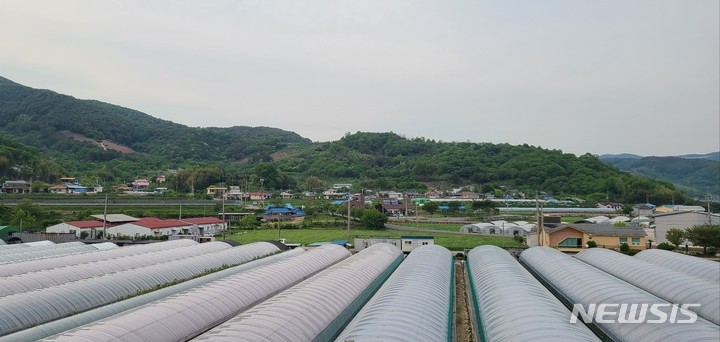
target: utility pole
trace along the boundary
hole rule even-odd
[[[348,192],[347,211],[347,223],[348,241],[350,238],[350,227],[351,211],[350,206],[351,208],[351,203],[352,197],[350,193]]]
[[[226,193],[223,193],[222,196],[222,217],[224,228],[223,226],[224,231],[227,231],[227,226],[225,214],[225,201]]]
[[[107,239],[106,227],[107,219],[107,213],[108,197],[108,193],[106,192],[104,207],[103,222],[103,239]]]

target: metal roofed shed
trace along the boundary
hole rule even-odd
[[[549,291],[537,280],[508,252],[498,247],[488,245],[473,248],[468,254],[466,266],[473,310],[473,321],[478,341],[546,341],[551,342],[563,340],[574,341],[600,341],[598,337],[580,321],[573,324],[569,322],[571,312]]]
[[[720,284],[708,280],[687,275],[681,272],[677,271],[617,252],[601,248],[591,248],[578,253],[575,258],[640,288],[671,303],[685,303],[702,304],[698,307],[691,307],[690,310],[695,311],[700,316],[720,326]],[[720,268],[720,264],[716,265]]]
[[[92,215],[90,216],[98,220],[103,221],[110,223],[117,223],[132,222],[140,220],[141,219],[137,218],[128,215],[122,214],[108,214],[106,215],[101,214],[97,215]]]
[[[403,260],[403,255],[398,248],[388,244],[376,244],[275,296],[198,337],[197,341],[309,341],[313,340],[326,341],[334,339],[341,330]]]
[[[216,250],[202,254],[202,257],[190,257],[135,269],[77,281],[24,293],[0,297],[0,336],[107,304],[163,286],[190,279],[211,270],[228,265],[237,265],[264,256],[278,252],[278,248],[271,244],[260,242],[232,248],[222,242],[211,242],[200,245],[214,246]]]
[[[680,324],[668,321],[667,317],[680,316],[671,314],[672,304],[628,283],[550,247],[533,247],[521,252],[520,261],[567,305],[580,304],[587,309],[593,304],[660,305],[655,310],[661,311],[667,316],[661,322],[652,324],[636,324],[618,323],[619,317],[604,316],[603,319],[608,319],[607,323],[593,319],[594,325],[612,340],[627,341],[717,341],[720,334],[720,326],[698,317],[694,323]],[[657,319],[655,315],[647,315],[642,319]]]
[[[214,281],[228,277],[258,267],[296,256],[304,252],[301,248],[276,254],[196,278],[141,295],[110,304],[74,315],[56,320],[11,334],[0,337],[0,342],[27,341],[33,341],[52,336],[54,340],[61,338],[55,334],[67,335],[75,331],[69,331],[87,324],[99,321],[114,315],[119,314],[168,297],[190,289],[203,286]]]
[[[352,340],[357,341],[379,340],[408,341],[452,341],[453,334],[454,272],[454,259],[452,253],[442,246],[427,245],[414,249],[377,292],[359,312],[337,338],[336,341]]]
[[[720,282],[720,264],[714,261],[706,260],[700,258],[669,251],[657,249],[650,249],[637,253],[633,257],[665,267],[679,271],[689,275],[700,277],[715,282]]]
[[[350,256],[350,252],[339,246],[327,245],[272,264],[256,268],[191,289],[168,298],[149,304],[127,313],[114,316],[106,320],[90,325],[49,340],[56,341],[90,341],[94,342],[136,339],[142,341],[162,342],[183,341],[190,339],[250,308],[254,305],[279,292],[300,282],[334,264]]]

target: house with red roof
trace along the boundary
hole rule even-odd
[[[65,222],[51,226],[46,228],[46,233],[75,233],[79,238],[82,232],[87,232],[91,238],[95,237],[98,232],[103,230],[103,221],[99,220],[89,220],[87,221],[73,221]],[[108,224],[106,224],[107,229]]]
[[[226,229],[226,224],[221,220],[213,217],[209,217],[178,219],[162,219],[147,217],[134,222],[130,222],[114,226],[107,230],[108,236],[122,236],[132,238],[138,238],[144,236],[155,236],[153,237],[176,235],[187,235],[210,236],[220,233]]]

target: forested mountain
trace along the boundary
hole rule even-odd
[[[56,179],[64,175],[66,171],[58,164],[45,158],[35,149],[21,144],[13,139],[0,135],[0,178],[13,179],[28,179],[33,178],[41,181],[48,182]]]
[[[0,77],[0,132],[16,137],[22,143],[36,147],[43,152],[58,158],[70,156],[80,162],[106,161],[121,158],[122,153],[110,148],[97,148],[100,142],[119,144],[125,152],[130,150],[157,158],[175,168],[192,163],[202,163],[216,161],[235,161],[247,159],[268,160],[270,154],[290,144],[307,144],[311,141],[295,133],[266,127],[194,128],[159,119],[138,111],[93,100],[81,100],[47,90],[29,88]]]
[[[580,156],[526,145],[516,146],[507,144],[442,142],[421,138],[407,139],[395,133],[361,133],[349,134],[335,142],[313,143],[295,133],[267,127],[193,128],[152,117],[134,110],[92,100],[80,100],[47,90],[37,90],[0,78],[0,134],[8,135],[33,148],[21,147],[13,140],[3,139],[0,143],[6,152],[18,148],[36,156],[42,155],[56,164],[39,157],[34,159],[57,167],[44,178],[49,182],[63,173],[108,185],[126,183],[136,178],[151,178],[161,174],[169,177],[168,187],[179,192],[203,189],[209,185],[221,183],[238,185],[246,181],[258,187],[262,178],[265,189],[296,189],[319,188],[338,181],[348,181],[360,187],[382,190],[423,190],[434,187],[444,188],[471,185],[484,192],[516,189],[532,196],[538,191],[561,197],[583,197],[591,201],[607,199],[629,203],[642,202],[648,197],[659,203],[672,201],[680,204],[686,199],[672,184],[635,177],[603,163],[595,156],[588,154]],[[23,174],[4,174],[0,177],[39,178],[37,168]]]
[[[652,181],[632,176],[602,162],[595,156],[588,154],[578,157],[572,154],[525,145],[517,146],[502,144],[460,142],[438,142],[421,138],[407,139],[394,133],[362,133],[358,132],[344,137],[334,142],[288,148],[275,163],[284,172],[315,176],[322,179],[357,179],[359,186],[373,189],[422,190],[437,183],[446,186],[471,184],[486,192],[499,188],[518,189],[529,195],[539,192],[545,192],[559,196],[580,195],[598,200],[606,199],[630,202],[644,201],[647,195],[658,201],[670,201],[673,196],[684,198],[671,184]]]
[[[619,158],[603,158],[602,161],[615,166],[622,170],[637,176],[669,182],[675,184],[689,195],[698,198],[703,198],[708,193],[716,195],[720,193],[720,161],[709,159],[714,154],[709,154],[704,157],[645,157],[637,159]]]

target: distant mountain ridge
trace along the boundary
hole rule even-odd
[[[720,151],[704,154],[693,154],[671,157],[645,157],[631,158],[626,155],[604,155],[600,157],[601,161],[637,176],[673,183],[691,196],[697,198],[702,198],[709,193],[717,197],[720,192]]]
[[[704,159],[711,160],[720,161],[720,151],[716,152],[712,152],[704,154],[690,154],[674,156],[667,156],[670,157],[676,157],[686,159]],[[604,154],[599,156],[600,160],[613,159],[638,159],[646,157],[628,153],[622,153],[620,154]],[[656,157],[655,155],[651,157]]]
[[[94,100],[81,100],[47,90],[30,88],[0,77],[0,132],[16,137],[21,143],[36,147],[44,152],[89,150],[83,154],[91,156],[88,161],[115,159],[120,152],[102,147],[102,141],[111,142],[128,148],[139,153],[159,156],[170,160],[203,162],[217,160],[237,161],[252,158],[266,161],[272,153],[290,144],[310,144],[310,140],[295,133],[275,128],[238,126],[226,128],[203,128],[191,127],[156,118],[138,111]],[[100,146],[101,150],[96,151],[93,145]]]
[[[645,200],[648,196],[661,201],[680,203],[688,198],[671,184],[633,176],[601,161],[592,154],[577,155],[533,146],[466,142],[445,142],[422,138],[408,139],[394,132],[348,134],[336,141],[314,143],[296,133],[275,128],[238,126],[226,128],[206,128],[190,127],[153,117],[138,111],[94,100],[81,100],[47,90],[33,89],[0,77],[0,137],[7,136],[7,142],[0,142],[0,170],[0,176],[56,182],[59,176],[72,176],[105,184],[127,184],[134,179],[167,176],[167,187],[181,193],[203,189],[211,185],[251,183],[256,189],[261,186],[268,190],[297,190],[318,189],[331,182],[349,182],[360,188],[381,190],[422,191],[432,187],[444,188],[468,185],[482,193],[528,195],[541,192],[564,197],[582,196],[590,203],[603,199],[632,203]],[[37,151],[37,158],[16,158],[17,144],[27,145],[27,151]]]

